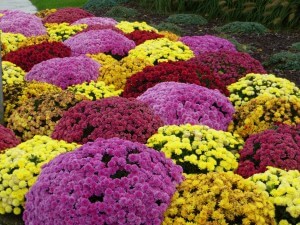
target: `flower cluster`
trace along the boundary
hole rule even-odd
[[[69,7],[70,8],[65,8],[57,9],[55,12],[50,14],[43,19],[43,22],[44,24],[49,23],[68,23],[70,24],[78,20],[89,17],[94,17],[94,15],[84,10],[79,8],[75,8]]]
[[[194,174],[188,175],[184,181],[179,186],[176,192],[173,196],[170,206],[164,215],[164,220],[162,225],[171,225],[176,224],[180,225],[187,224],[208,225],[219,224],[217,225],[236,224],[275,225],[276,223],[274,217],[275,211],[274,206],[263,191],[262,191],[252,182],[230,172],[210,172],[212,173],[198,175]]]
[[[67,143],[63,141],[52,140],[52,139],[46,136],[41,136],[37,135],[34,138],[22,143],[15,147],[8,149],[2,154],[0,154],[0,196],[0,214],[12,213],[19,215],[23,209],[25,201],[25,196],[30,188],[35,182],[40,173],[42,166],[46,163],[62,153],[69,152],[80,146],[74,143]]]
[[[131,40],[133,40],[137,46],[138,45],[143,43],[147,40],[150,40],[164,37],[164,35],[159,34],[153,31],[146,31],[136,30],[132,32],[125,35],[125,36]]]
[[[238,169],[237,169],[236,173],[246,178],[256,173],[261,173],[267,170],[267,166],[272,166],[278,168],[289,170],[295,169],[300,170],[300,132],[299,134],[300,127],[300,123],[297,127],[293,127],[283,124],[273,129],[267,130],[260,133],[251,135],[246,141],[243,149],[239,152],[241,157],[240,157]]]
[[[138,58],[132,57],[126,57],[119,61],[115,61],[111,63],[105,62],[105,63],[100,69],[100,74],[98,78],[98,80],[103,81],[107,84],[111,84],[115,86],[117,90],[118,89],[124,89],[128,78],[137,73],[142,71],[145,67],[149,67],[154,65],[152,63],[145,59]]]
[[[137,98],[139,100],[148,104],[155,112],[155,113],[161,117],[165,125],[177,125],[189,123],[206,125],[217,130],[227,130],[227,127],[232,118],[234,112],[234,108],[228,99],[217,90],[212,90],[193,84],[189,84],[174,82],[164,82],[156,85],[145,92]]]
[[[84,82],[86,83],[70,86],[69,86],[67,90],[72,92],[76,94],[84,95],[87,99],[94,100],[105,98],[109,97],[118,96],[120,95],[122,91],[120,90],[115,90],[115,87],[112,85],[108,85],[108,86],[103,82],[99,81],[97,82],[91,81],[90,83]]]
[[[15,51],[11,52],[7,54],[3,57],[3,60],[9,61],[13,63],[22,68],[26,72],[30,71],[33,66],[40,63],[41,62],[54,58],[58,58],[69,57],[71,54],[71,49],[67,46],[60,42],[44,42],[39,44],[33,45],[26,47],[21,48]]]
[[[76,33],[75,35],[76,35],[86,32],[93,30],[100,30],[109,29],[114,31],[120,34],[124,35],[124,33],[122,31],[115,27],[110,25],[103,25],[97,24],[95,25],[88,25],[88,27],[79,32]]]
[[[87,26],[86,24],[72,25],[67,24],[69,23],[62,23],[58,24],[56,23],[52,23],[48,24],[48,23],[44,25],[47,27],[47,32],[51,41],[64,41],[73,36],[77,33],[84,30]]]
[[[50,42],[49,37],[46,33],[45,35],[41,35],[37,36],[28,37],[23,41],[22,42],[21,44],[20,42],[19,48],[35,45],[42,44],[40,43],[46,42]]]
[[[8,128],[12,129],[18,137],[19,136],[23,140],[27,140],[31,138],[36,135],[45,135],[50,136],[56,124],[61,118],[64,112],[69,108],[75,105],[82,100],[85,99],[83,96],[77,95],[67,91],[62,91],[56,94],[50,95],[48,93],[44,95],[40,95],[29,99],[23,102],[17,109],[13,111],[11,115],[8,119]]]
[[[0,154],[2,154],[6,149],[14,147],[20,143],[20,142],[19,138],[16,137],[12,130],[9,129],[0,124]]]
[[[165,38],[158,38],[160,39],[148,40],[144,42],[145,43],[139,45],[130,51],[129,52],[129,56],[134,57],[146,59],[155,64],[160,63],[158,62],[172,61],[187,60],[193,57],[195,57],[194,56],[193,52],[189,49],[189,47],[185,45],[181,42],[170,41],[169,39]]]
[[[2,56],[8,53],[9,52],[14,51],[21,47],[22,42],[26,40],[26,38],[24,35],[20,34],[6,33],[2,33],[0,30],[1,34],[1,54]]]
[[[0,28],[3,32],[18,33],[28,37],[33,36],[43,35],[46,34],[46,30],[40,18],[34,15],[20,11],[12,11],[11,13],[5,14],[2,18],[1,16],[0,24]]]
[[[163,35],[163,36],[171,41],[178,41],[180,37],[177,35],[169,31],[159,31],[158,34]]]
[[[173,159],[176,163],[178,165],[182,166],[184,172],[188,174],[199,173],[206,173],[215,171],[218,172],[235,170],[238,166],[237,160],[239,155],[237,153],[243,146],[243,139],[237,135],[233,135],[228,132],[214,130],[206,126],[185,124],[185,125],[176,126],[178,125],[165,126],[158,129],[158,133],[149,138],[147,142],[147,146],[163,152],[165,153],[166,157]]]
[[[266,75],[250,73],[244,77],[238,80],[239,81],[228,86],[228,90],[230,91],[230,101],[235,105],[233,106],[238,107],[244,104],[250,100],[262,94],[267,93],[273,95],[277,97],[288,95],[294,95],[300,98],[300,89],[293,83],[286,79],[277,77],[275,75],[271,74]]]
[[[134,21],[136,22],[120,21],[116,26],[117,28],[121,30],[125,33],[130,33],[136,30],[147,31],[151,31],[158,32],[155,28],[149,25],[145,22],[140,22]]]
[[[100,71],[102,71],[102,68],[105,66],[112,66],[114,64],[118,63],[118,60],[117,60],[110,55],[108,55],[104,53],[100,53],[96,54],[87,54],[85,55],[96,61],[101,65]]]
[[[263,173],[254,175],[249,179],[255,182],[258,187],[263,191],[267,192],[269,196],[270,201],[275,205],[275,217],[279,225],[298,225],[300,220],[300,209],[299,211],[300,204],[300,200],[299,196],[300,190],[300,174],[299,170],[291,170],[287,171],[272,167],[268,167],[267,171]]]
[[[150,136],[157,132],[157,129],[163,125],[161,119],[153,113],[153,111],[146,105],[134,99],[129,99],[118,97],[111,97],[93,101],[84,101],[71,108],[63,115],[62,119],[58,122],[52,135],[53,138],[58,139],[62,139],[68,142],[86,143],[89,141],[93,141],[99,138],[103,138],[108,139],[114,137],[118,137],[127,140],[145,143]]]
[[[41,10],[35,13],[36,16],[42,19],[43,19],[51,14],[56,12],[58,10],[54,8],[50,9],[47,9]]]
[[[189,46],[196,56],[200,55],[206,52],[216,52],[224,50],[226,51],[233,52],[237,52],[237,51],[234,45],[229,41],[225,39],[214,36],[209,35],[205,35],[203,36],[185,36],[180,38],[179,40],[181,41],[188,46]]]
[[[35,80],[37,81],[50,83],[62,88],[65,89],[69,86],[76,84],[80,84],[84,82],[88,82],[92,80],[97,80],[99,72],[100,65],[95,61],[85,56],[79,56],[77,57],[54,58],[40,63],[36,65],[31,69],[29,73],[26,74],[25,79],[28,81]]]
[[[272,95],[264,94],[251,100],[238,108],[234,115],[234,121],[229,125],[229,130],[237,133],[246,139],[250,135],[263,131],[268,129],[277,123],[283,123],[289,125],[297,125],[300,121],[300,99],[293,95],[289,96],[276,97]]]
[[[80,19],[71,24],[73,25],[86,24],[89,26],[98,25],[99,25],[103,27],[103,29],[112,29],[117,23],[117,21],[112,18],[102,17],[88,17],[86,18]]]
[[[127,55],[128,51],[135,47],[135,43],[127,38],[123,35],[117,32],[110,29],[105,29],[101,30],[92,30],[78,34],[75,36],[68,39],[64,43],[72,49],[72,56],[76,56],[89,53],[90,54],[105,53],[111,54],[113,56],[117,56],[122,57]]]
[[[24,82],[25,72],[23,69],[18,66],[12,63],[7,61],[3,61],[2,64],[2,70],[3,74],[2,75],[3,89],[5,93],[7,88],[6,86],[8,85],[19,84]]]
[[[201,74],[205,73],[209,73],[209,69],[205,71],[206,68],[196,68],[200,70],[196,71],[195,67],[190,66],[183,61],[178,61],[176,62],[165,62],[161,63],[156,66],[150,66],[143,69],[143,71],[139,72],[128,78],[122,96],[125,97],[137,97],[143,93],[148,89],[156,85],[157,83],[171,81],[185,83],[192,83],[200,85],[199,79],[197,75],[197,72]]]
[[[256,73],[265,74],[267,73],[264,69],[260,62],[250,56],[249,54],[245,53],[237,52],[222,51],[218,52],[207,52],[200,55],[190,60],[195,63],[203,64],[210,67],[210,69],[225,83],[223,84],[229,85],[235,82],[239,79],[247,74],[252,73]]]
[[[121,224],[125,225],[140,224],[161,224],[164,212],[167,208],[177,185],[182,181],[182,169],[161,153],[149,148],[142,144],[117,138],[107,139],[99,139],[94,142],[86,144],[72,152],[60,155],[46,165],[43,169],[37,181],[26,196],[25,212],[23,218],[26,224],[42,225],[59,224]]]

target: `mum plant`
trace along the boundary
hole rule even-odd
[[[279,225],[298,225],[300,220],[300,213],[299,209],[300,205],[299,195],[300,189],[300,174],[299,170],[288,170],[288,171],[277,168],[272,167],[268,167],[268,169],[265,173],[256,174],[249,178],[250,180],[255,182],[258,187],[263,191],[268,194],[270,200],[275,206],[275,216],[276,220]]]
[[[52,137],[55,139],[61,139],[69,142],[86,143],[90,141],[94,141],[98,138],[103,138],[108,139],[113,137],[117,137],[128,140],[144,143],[146,143],[147,139],[156,132],[159,127],[163,125],[161,119],[156,115],[153,112],[147,105],[134,99],[129,99],[118,97],[111,97],[93,101],[84,101],[69,109],[55,127]]]
[[[272,95],[264,94],[251,100],[245,104],[238,108],[234,115],[233,120],[229,127],[229,131],[235,132],[239,134],[246,139],[249,135],[261,132],[270,128],[275,124],[279,123],[283,123],[289,125],[296,125],[300,123],[300,99],[295,96],[286,96],[276,97]]]
[[[99,72],[100,64],[93,60],[85,56],[79,56],[77,57],[73,57],[55,58],[44,61],[34,66],[26,75],[25,79],[28,81],[32,81],[32,80],[49,83],[65,89],[69,86],[77,84],[80,84],[84,82],[88,82],[92,80],[97,80]]]
[[[266,130],[260,133],[254,134],[247,139],[243,148],[239,153],[240,153],[239,165],[236,173],[246,178],[253,175],[253,174],[265,172],[267,170],[267,166],[270,166],[287,170],[300,170],[300,125],[296,126],[289,126],[284,124],[280,124],[272,129]]]
[[[19,215],[23,210],[25,202],[25,196],[29,189],[32,187],[40,173],[41,169],[43,165],[62,153],[74,150],[78,145],[74,143],[67,143],[63,141],[52,140],[50,137],[37,135],[31,139],[16,146],[16,147],[7,149],[3,154],[0,154],[0,162],[1,160],[0,169],[0,214],[7,214],[12,213]]]
[[[252,99],[262,94],[267,93],[273,95],[277,97],[288,95],[294,95],[300,98],[300,89],[292,82],[286,79],[277,77],[272,74],[258,74],[250,73],[236,82],[228,86],[228,90],[230,91],[230,101],[237,107],[242,105],[246,103]]]
[[[148,40],[144,42],[144,43],[137,46],[129,52],[129,56],[131,57],[135,57],[139,58],[146,59],[152,63],[157,64],[160,62],[172,61],[187,60],[195,56],[188,46],[179,41],[170,41],[169,39],[165,38],[158,38],[160,39]]]
[[[57,41],[61,42],[66,40],[71,37],[82,31],[89,26],[85,24],[71,25],[68,23],[48,23],[44,25],[47,28],[47,32],[49,36],[49,40],[53,41]]]
[[[218,130],[227,130],[227,127],[232,118],[234,112],[234,108],[228,99],[217,90],[213,90],[193,84],[189,84],[174,82],[164,82],[156,85],[145,92],[137,98],[139,100],[149,105],[153,109],[155,113],[161,117],[165,125],[179,125],[189,123],[194,125],[199,124],[205,125]]]
[[[136,22],[120,21],[116,26],[117,28],[121,30],[125,33],[130,33],[136,30],[145,31],[151,31],[158,32],[155,28],[149,25],[145,22],[141,22],[135,21]]]
[[[17,137],[16,136],[13,131],[9,129],[2,125],[0,125],[0,154],[4,153],[6,149],[14,147],[19,144],[20,144],[20,139]]]
[[[200,55],[206,52],[216,52],[224,50],[225,51],[233,52],[237,52],[237,51],[234,45],[229,41],[225,39],[210,35],[206,35],[202,36],[184,36],[179,39],[179,40],[185,44],[190,47],[194,54],[196,56]]]
[[[3,56],[9,52],[14,51],[21,47],[22,43],[26,40],[26,37],[25,36],[21,34],[5,33],[1,32],[1,55]]]
[[[153,31],[146,31],[136,30],[132,32],[125,35],[125,36],[131,40],[133,40],[137,46],[138,45],[143,43],[147,40],[150,40],[164,37],[164,36]]]
[[[274,217],[275,211],[274,206],[263,191],[262,191],[252,182],[230,172],[212,172],[207,174],[201,174],[197,175],[193,174],[186,176],[186,178],[179,186],[176,192],[173,196],[170,206],[164,215],[164,220],[162,225],[170,225],[175,224],[182,225],[186,224],[205,225],[209,225],[218,224],[222,225],[233,224],[240,224],[244,225],[248,224],[265,225],[275,225],[276,223]]]
[[[22,103],[17,109],[13,111],[11,115],[8,119],[8,128],[12,129],[23,141],[31,138],[36,135],[45,135],[50,136],[54,129],[55,124],[60,120],[64,112],[69,108],[75,105],[82,100],[85,99],[83,96],[79,96],[67,91],[62,91],[52,95],[47,94],[38,96],[27,100]]]
[[[135,47],[135,43],[127,38],[123,35],[117,32],[110,29],[104,29],[102,30],[92,30],[85,32],[79,34],[66,40],[64,43],[72,49],[72,55],[77,56],[88,53],[90,54],[105,53],[110,54],[117,57],[123,57],[127,55],[128,51]]]
[[[218,52],[207,52],[200,55],[190,60],[191,62],[200,64],[208,66],[215,75],[219,76],[226,86],[238,81],[241,78],[250,73],[256,73],[265,74],[267,73],[264,69],[260,62],[253,58],[247,53],[236,52],[224,51]]]
[[[21,48],[15,51],[11,52],[7,54],[3,57],[3,60],[9,61],[13,63],[22,68],[26,72],[30,71],[33,66],[43,61],[54,58],[58,58],[69,57],[71,54],[71,49],[62,43],[60,42],[44,42],[39,44],[33,45],[26,47]]]
[[[2,64],[2,73],[3,71],[2,78],[4,92],[6,92],[7,87],[5,86],[15,84],[19,84],[24,82],[24,78],[26,73],[22,68],[11,62],[7,61],[3,61]]]
[[[86,17],[88,18],[84,18],[77,20],[70,25],[72,25],[87,24],[85,25],[91,26],[96,25],[100,25],[107,28],[105,29],[108,29],[113,28],[118,22],[112,18],[104,17]]]
[[[239,150],[243,147],[243,139],[237,135],[233,135],[228,132],[214,130],[206,126],[185,124],[180,126],[174,125],[166,126],[159,128],[157,133],[150,137],[147,142],[147,146],[165,153],[166,157],[170,158],[178,165],[182,166],[184,173],[191,174],[206,173],[215,171],[219,172],[226,171],[234,171],[238,166]]]
[[[169,204],[176,187],[182,180],[181,167],[175,165],[170,159],[166,159],[164,154],[149,148],[142,144],[116,138],[106,140],[99,138],[94,142],[88,143],[74,151],[59,156],[45,166],[37,181],[26,196],[26,204],[23,218],[26,224],[32,223],[36,225],[47,224],[95,224],[104,225],[121,224],[128,225],[151,224],[160,225],[163,219],[163,214]]]

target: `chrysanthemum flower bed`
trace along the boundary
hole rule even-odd
[[[268,73],[259,62],[248,54],[239,52],[227,40],[209,35],[180,37],[168,31],[159,31],[143,21],[127,22],[105,17],[97,17],[82,9],[76,8],[46,10],[33,15],[17,11],[0,10],[0,25],[2,41],[2,55],[7,61],[3,61],[4,118],[5,124],[0,127],[0,214],[11,216],[15,214],[24,219],[25,225],[96,225],[113,225],[117,224],[134,225],[187,225],[226,225],[230,224],[249,225],[300,225],[300,157],[300,100],[299,87],[287,80]]]

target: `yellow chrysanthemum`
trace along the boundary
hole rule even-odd
[[[116,27],[121,30],[125,33],[130,33],[136,30],[147,31],[152,31],[159,32],[155,28],[149,25],[145,22],[140,22],[134,21],[136,22],[121,21],[114,27]]]
[[[16,51],[26,39],[27,38],[23,35],[21,34],[7,33],[3,33],[0,29],[1,35],[1,41],[2,45],[1,52],[2,56],[12,51]]]

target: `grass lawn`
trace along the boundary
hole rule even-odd
[[[29,0],[33,3],[32,4],[36,6],[38,10],[48,9],[55,8],[72,7],[82,7],[85,3],[88,0]]]

